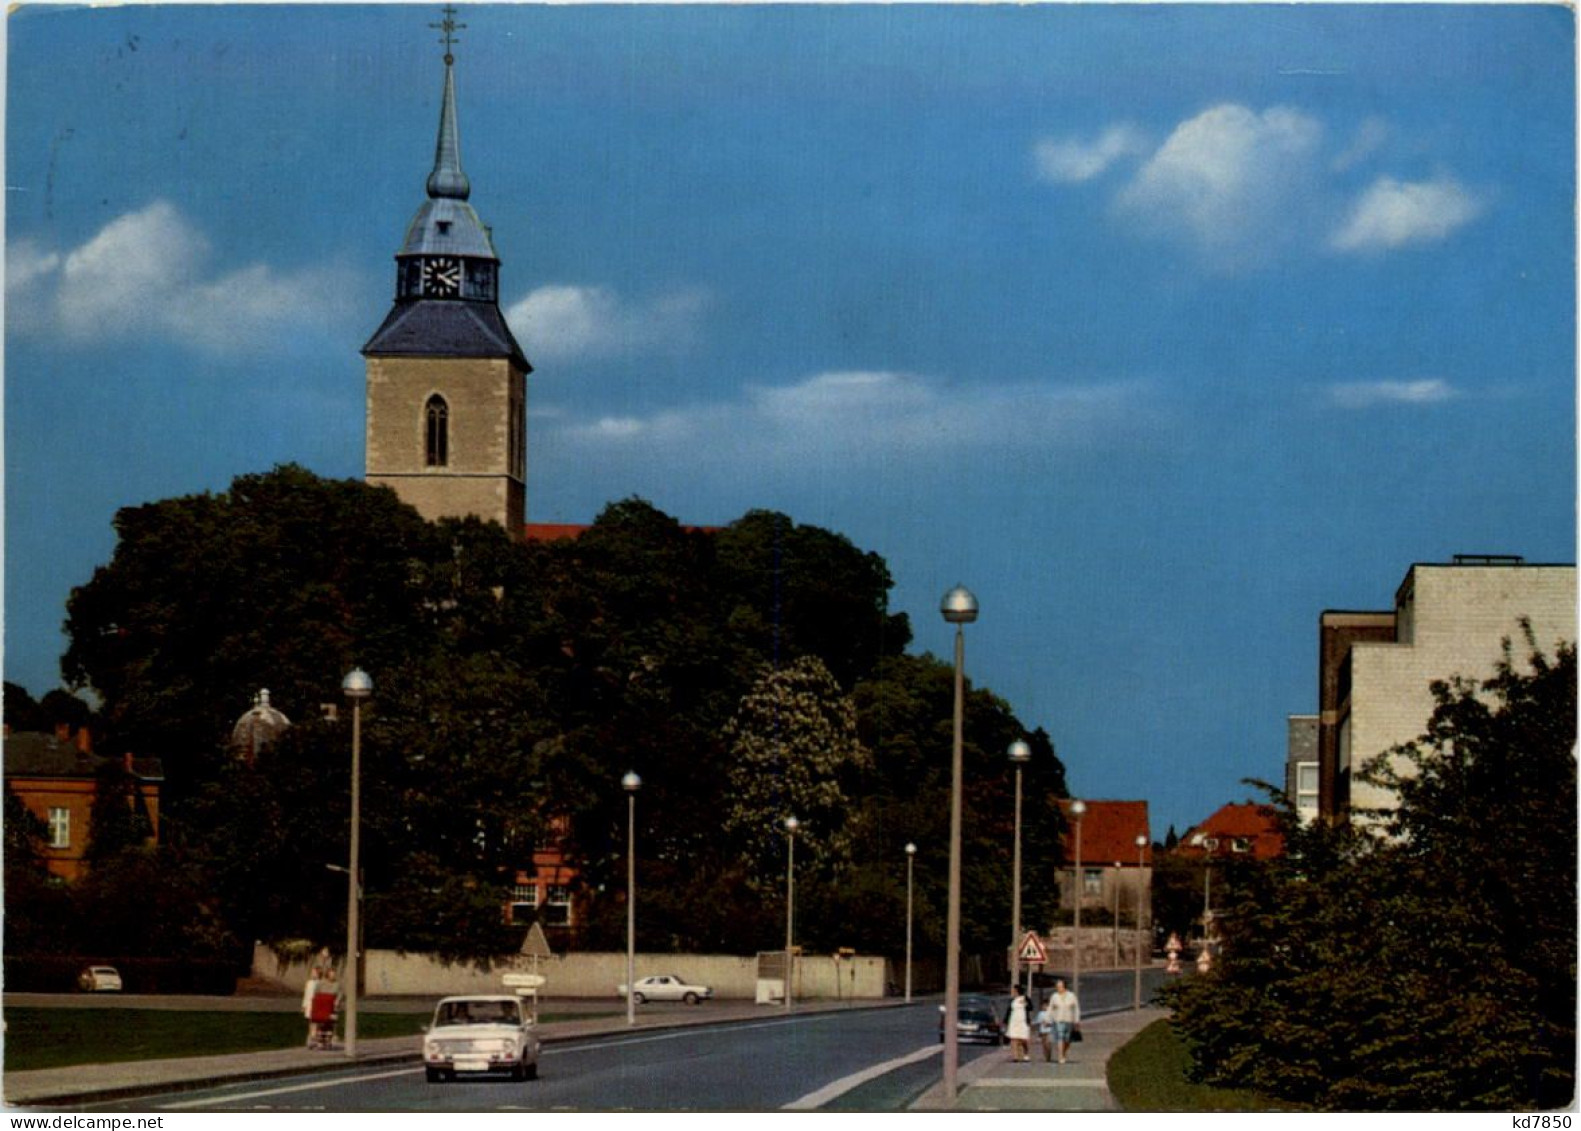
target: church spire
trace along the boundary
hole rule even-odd
[[[434,168],[427,181],[428,197],[466,200],[470,194],[470,183],[461,167],[455,102],[452,47],[456,41],[454,32],[466,27],[453,19],[458,10],[448,4],[443,10],[444,18],[440,23],[429,25],[444,32],[440,41],[445,47],[445,74]]]

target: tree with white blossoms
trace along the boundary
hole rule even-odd
[[[871,756],[858,740],[856,707],[819,658],[806,655],[783,667],[766,667],[726,728],[725,737],[729,753],[729,798],[723,818],[724,831],[739,848],[749,885],[760,890],[775,890],[782,880],[786,852],[784,819],[794,815],[799,821],[797,853],[798,880],[831,873],[850,860],[854,840],[859,786],[872,765]]]

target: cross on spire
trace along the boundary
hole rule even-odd
[[[441,30],[443,34],[439,41],[445,46],[446,52],[444,56],[444,61],[448,67],[455,61],[450,48],[458,41],[453,33],[468,27],[463,23],[457,23],[453,18],[459,11],[452,5],[447,4],[442,10],[444,18],[441,22],[428,25],[434,29]]]

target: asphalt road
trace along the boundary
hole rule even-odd
[[[763,1111],[792,1107],[878,1111],[903,1109],[940,1077],[937,996],[903,1007],[802,1015],[643,1033],[626,1033],[546,1045],[541,1056],[539,1080],[519,1083],[489,1080],[429,1084],[420,1064],[371,1066],[339,1073],[231,1085],[210,1090],[181,1092],[84,1109],[146,1112],[513,1111]],[[1129,974],[1093,974],[1082,978],[1088,1014],[1130,1006],[1132,981]],[[961,1045],[962,1063],[1000,1050],[985,1045]]]

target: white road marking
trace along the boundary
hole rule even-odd
[[[782,1110],[815,1110],[835,1098],[870,1080],[894,1070],[942,1053],[942,1045],[930,1045],[911,1053],[867,1068],[837,1080],[788,1104],[783,1105]]]
[[[376,1074],[349,1076],[331,1080],[318,1079],[312,1082],[272,1088],[253,1092],[169,1103],[160,1105],[161,1109],[175,1110],[241,1102],[271,1096],[358,1083],[404,1075],[413,1075],[424,1070],[420,1065]]]
[[[317,1079],[311,1082],[271,1088],[253,1092],[175,1102],[159,1105],[162,1110],[177,1110],[243,1102],[272,1096],[370,1081],[423,1072],[422,1065],[382,1073],[341,1077],[331,1080]],[[647,1036],[636,1036],[600,1041],[596,1047],[604,1048],[679,1039],[696,1034],[698,1028],[672,1030]],[[834,1014],[823,1014],[815,1016],[797,1017],[730,1026],[732,1032],[829,1019]],[[545,1046],[539,1056],[544,1057],[579,1051],[589,1046],[558,1048]]]

